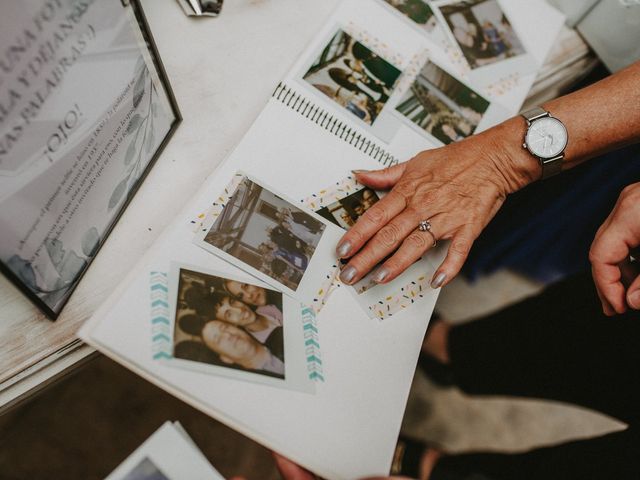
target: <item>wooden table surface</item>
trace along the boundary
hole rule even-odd
[[[75,332],[117,285],[199,186],[239,141],[265,104],[275,86],[331,13],[339,0],[235,0],[226,2],[219,18],[187,18],[175,0],[142,0],[146,15],[184,120],[109,237],[56,322],[49,321],[6,279],[0,275],[0,412],[26,398],[68,369],[78,365],[92,354],[92,350],[75,339]],[[542,69],[540,81],[560,85],[588,68],[588,61],[583,68],[572,63],[587,56],[587,49],[576,34],[568,30],[547,63],[558,68]],[[558,94],[547,85],[544,90],[549,98]]]

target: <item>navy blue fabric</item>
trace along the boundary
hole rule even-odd
[[[573,169],[541,182],[537,182],[508,197],[503,207],[477,240],[463,269],[463,273],[470,279],[503,268],[509,268],[546,283],[589,269],[588,251],[597,230],[613,208],[621,190],[627,185],[640,181],[640,145],[634,145],[589,161]]]

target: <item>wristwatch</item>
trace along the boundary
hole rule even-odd
[[[537,158],[542,168],[542,180],[560,172],[563,159],[568,140],[568,136],[566,128],[560,120],[554,117],[547,111],[540,107],[536,107],[521,114],[527,122],[528,127],[524,139],[523,148],[527,149],[533,156]]]

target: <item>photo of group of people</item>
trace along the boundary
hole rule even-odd
[[[378,194],[367,186],[315,212],[335,224],[347,230],[355,224],[359,217],[379,200]]]
[[[325,230],[325,226],[322,222],[249,179],[245,178],[240,184],[204,238],[204,242],[221,250],[290,289],[296,291],[308,267]]]
[[[455,1],[435,2],[434,6],[438,8],[450,30],[452,38],[460,48],[464,56],[472,69],[480,67],[523,54],[526,51],[507,17],[496,0],[457,0]]]
[[[396,110],[411,121],[443,143],[447,144],[457,141],[473,134],[490,104],[489,101],[433,63],[427,62],[398,104]]]
[[[285,379],[285,368],[283,318],[283,298],[280,292],[241,281],[180,268],[178,276],[174,329],[173,357],[186,360]]]
[[[340,29],[332,38],[303,76],[304,80],[369,125],[373,124],[391,95],[401,72],[389,62]]]
[[[384,1],[403,14],[421,28],[428,32],[433,31],[437,25],[437,21],[431,8],[426,0],[386,0]]]

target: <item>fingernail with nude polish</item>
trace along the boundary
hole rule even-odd
[[[365,173],[369,172],[369,170],[361,169],[350,170],[355,175],[363,173]]]
[[[381,267],[374,273],[373,278],[374,282],[379,283],[383,282],[388,276],[389,275],[389,271],[385,267]]]
[[[629,306],[634,309],[639,310],[640,310],[640,290],[634,292],[629,295]]]
[[[436,289],[440,288],[446,279],[446,274],[443,272],[439,272],[433,279],[430,284],[431,288]]]
[[[352,266],[348,266],[350,267],[346,267],[341,273],[340,276],[340,280],[346,284],[351,284],[353,280],[357,273],[356,269]]]
[[[349,253],[351,249],[351,243],[348,241],[344,241],[339,244],[336,249],[337,254],[339,258],[341,258],[346,257]]]

